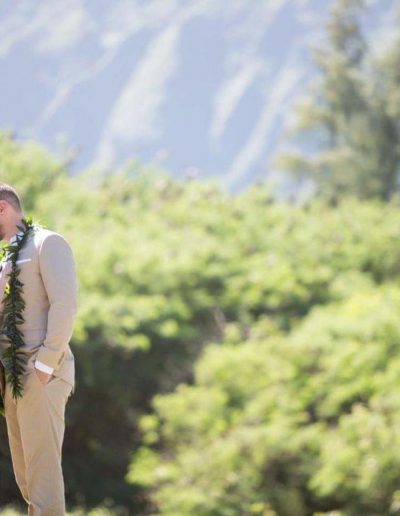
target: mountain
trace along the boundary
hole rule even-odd
[[[323,41],[331,1],[323,0],[90,0],[20,0],[14,3],[9,0],[0,4],[0,128],[12,130],[20,140],[35,138],[57,153],[68,147],[76,150],[73,172],[92,165],[106,171],[123,164],[130,158],[164,167],[177,177],[189,175],[207,179],[212,178],[229,190],[238,191],[258,178],[281,178],[271,166],[271,158],[282,145],[284,132],[293,114],[293,104],[314,76],[309,47]],[[371,0],[369,31],[375,31],[378,39],[384,40],[393,22],[396,0]]]

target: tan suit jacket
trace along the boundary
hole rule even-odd
[[[25,346],[20,349],[27,354],[27,368],[33,368],[36,359],[54,369],[54,375],[62,378],[73,386],[73,390],[75,385],[75,365],[74,356],[69,344],[73,331],[74,320],[77,312],[78,288],[74,258],[71,248],[65,239],[59,234],[46,229],[39,229],[29,235],[26,242],[19,255],[17,263],[21,270],[19,278],[23,285],[23,297],[25,301],[24,322],[20,327],[24,337]],[[6,348],[8,344],[0,343],[0,352]]]

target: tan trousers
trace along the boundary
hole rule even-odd
[[[16,400],[12,398],[10,388],[6,384],[4,399],[4,405],[9,443],[15,478],[22,495],[28,505],[28,516],[65,516],[65,505],[64,482],[62,468],[62,448],[65,426],[65,407],[73,386],[60,377],[52,376],[46,385],[41,383],[33,366],[23,375],[24,391],[23,397]]]

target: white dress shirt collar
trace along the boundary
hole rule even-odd
[[[22,236],[24,232],[20,230],[21,231],[16,232],[10,239],[9,244],[13,244],[17,240],[17,236]]]

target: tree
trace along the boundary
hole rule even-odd
[[[30,213],[42,193],[51,190],[57,186],[57,182],[68,177],[68,161],[53,156],[37,143],[29,141],[21,145],[11,132],[0,132],[0,173],[1,181],[17,185],[19,194],[24,200],[24,207],[28,214]]]
[[[223,344],[209,345],[195,367],[195,384],[180,385],[174,393],[156,396],[153,401],[155,413],[142,418],[143,445],[133,457],[128,479],[147,488],[153,502],[152,514],[191,516],[238,516],[245,514],[292,516],[307,516],[313,514],[340,514],[344,516],[398,514],[400,462],[398,427],[400,420],[400,404],[398,396],[400,322],[397,315],[400,305],[400,288],[385,285],[378,288],[367,282],[352,287],[352,294],[336,303],[317,308],[289,335],[271,335],[268,321],[258,320],[247,340],[227,338]]]
[[[310,180],[315,188],[315,194],[336,201],[344,195],[354,195],[361,198],[379,198],[386,201],[399,191],[400,151],[400,137],[399,114],[393,106],[398,98],[398,78],[396,74],[398,59],[398,42],[393,43],[392,59],[375,59],[372,50],[373,42],[368,41],[361,28],[361,18],[367,12],[362,0],[339,0],[333,8],[327,26],[327,42],[323,49],[314,49],[313,54],[317,72],[317,80],[297,107],[297,118],[289,133],[303,148],[299,151],[287,151],[276,158],[277,166],[299,178]]]

